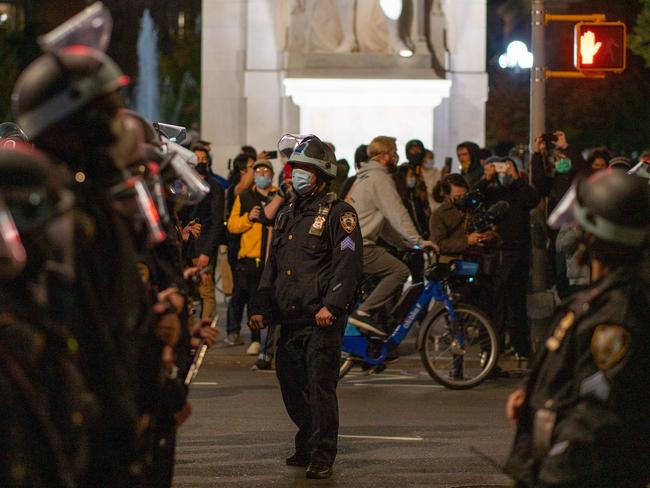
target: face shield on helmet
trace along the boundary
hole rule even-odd
[[[0,196],[0,279],[5,280],[16,277],[24,269],[27,257],[25,249],[21,241],[20,236],[12,216],[7,207],[1,193]]]
[[[161,137],[165,138],[177,144],[185,146],[188,142],[188,136],[187,131],[185,127],[159,122],[153,124],[153,127],[157,130]]]
[[[147,240],[149,245],[155,245],[164,241],[167,237],[161,222],[161,217],[157,205],[148,188],[142,176],[137,175],[131,177],[122,183],[113,187],[111,192],[116,210],[124,215],[132,218],[137,228],[140,225],[144,225],[147,232]]]
[[[167,158],[161,166],[161,171],[169,173],[171,169],[172,179],[167,186],[169,196],[173,201],[180,205],[196,205],[209,193],[210,187],[203,177],[196,170],[197,158],[195,153],[163,137],[163,145]]]
[[[97,1],[48,33],[38,38],[38,43],[43,51],[48,52],[62,47],[74,45],[84,45],[105,52],[110,42],[113,24],[112,17],[107,7],[102,2]]]
[[[333,151],[330,146],[321,141],[317,136],[313,135],[302,136],[298,135],[286,134],[280,140],[278,144],[278,149],[281,155],[283,161],[290,148],[294,148],[292,152],[288,157],[286,161],[290,164],[300,164],[313,167],[318,171],[320,175],[326,179],[330,180],[336,177],[337,171],[337,165],[336,158]]]
[[[41,279],[44,271],[48,277],[55,277],[59,283],[71,283],[75,275],[74,216],[73,210],[74,198],[71,192],[63,187],[56,169],[40,155],[20,145],[15,151],[0,150],[0,278],[4,281],[10,281],[24,273],[25,277],[31,282],[38,285],[31,291],[43,301],[47,301],[46,280]]]
[[[648,180],[648,184],[650,185],[650,162],[642,161],[629,170],[627,174],[643,178]]]
[[[647,238],[647,227],[631,221],[626,225],[616,222],[610,217],[602,216],[604,206],[602,201],[603,191],[610,194],[619,192],[607,204],[607,209],[630,214],[638,213],[642,214],[646,212],[622,208],[631,203],[638,202],[642,206],[641,198],[647,198],[647,194],[630,199],[624,192],[631,191],[629,187],[623,187],[613,184],[608,187],[607,183],[620,183],[620,179],[632,177],[610,169],[601,171],[593,175],[589,178],[580,180],[573,185],[557,205],[549,217],[548,222],[549,227],[555,229],[571,225],[576,225],[596,238],[612,245],[633,248],[643,245]],[[594,194],[600,195],[601,207],[599,211],[594,210]],[[625,185],[636,181],[628,180]],[[647,215],[642,215],[641,218],[647,218]],[[587,196],[592,191],[591,197]]]
[[[278,151],[278,156],[284,166],[288,162],[296,147],[304,140],[310,137],[316,137],[312,135],[306,135],[286,134],[282,136],[277,145]]]

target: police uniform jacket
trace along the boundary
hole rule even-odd
[[[291,319],[313,319],[316,313],[325,305],[335,317],[341,317],[349,313],[362,272],[362,252],[363,244],[356,213],[352,207],[329,193],[322,193],[305,200],[300,199],[283,207],[278,214],[273,234],[270,254],[262,276],[254,306],[255,313],[273,317],[274,320]]]
[[[650,342],[648,286],[635,272],[623,269],[600,280],[587,290],[574,296],[563,306],[543,350],[538,355],[526,387],[526,400],[521,412],[513,448],[505,470],[525,486],[644,486],[650,479]]]

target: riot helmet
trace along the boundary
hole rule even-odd
[[[31,140],[36,139],[51,127],[72,115],[81,111],[89,105],[127,85],[130,80],[122,72],[115,62],[104,53],[89,47],[80,45],[73,45],[54,50],[39,57],[23,71],[16,84],[12,96],[13,109],[20,125]]]
[[[616,170],[608,169],[596,173],[587,179],[583,179],[574,184],[557,206],[549,218],[549,226],[555,228],[572,223],[578,226],[588,238],[584,244],[598,256],[617,256],[634,255],[648,243],[648,238],[650,207],[650,196],[647,183],[644,179],[626,174]]]
[[[28,139],[23,130],[16,124],[12,122],[5,122],[0,124],[0,147],[11,149],[16,147],[16,144],[20,142],[23,143],[27,143]]]
[[[64,175],[40,153],[19,144],[14,150],[0,149],[0,263],[0,279],[4,282],[11,281],[20,276],[36,283],[43,272],[56,274],[59,278],[68,283],[74,279],[74,226],[73,211],[74,198],[71,192],[64,187]]]
[[[291,164],[297,163],[315,168],[322,177],[327,181],[334,179],[337,173],[337,164],[335,155],[330,146],[323,142],[316,135],[309,135],[303,136],[299,135],[285,134],[278,143],[278,149],[281,159],[287,158],[287,162]],[[286,157],[291,149],[290,156]]]

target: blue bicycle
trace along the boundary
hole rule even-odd
[[[427,283],[414,284],[405,291],[393,309],[392,315],[401,321],[390,335],[380,329],[363,324],[357,325],[347,324],[343,340],[340,367],[340,378],[344,377],[356,363],[374,368],[382,368],[392,350],[402,342],[419,321],[420,327],[417,343],[422,362],[432,378],[446,387],[453,389],[467,389],[475,387],[489,377],[497,362],[498,352],[497,336],[486,314],[474,306],[462,303],[454,304],[449,284],[451,277],[459,277],[472,281],[478,271],[478,263],[456,260],[449,263],[440,263],[437,253],[434,262],[425,272]],[[431,261],[431,253],[427,252]]]

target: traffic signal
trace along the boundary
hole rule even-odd
[[[622,72],[626,66],[626,25],[621,22],[581,22],[575,25],[574,38],[574,65],[577,70],[584,72]]]

